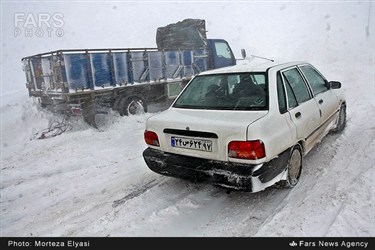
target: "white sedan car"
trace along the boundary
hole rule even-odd
[[[298,183],[302,169],[303,157],[330,131],[339,132],[344,129],[346,121],[346,102],[342,91],[340,82],[327,80],[317,69],[307,62],[291,62],[282,64],[273,63],[257,65],[236,66],[218,69],[201,73],[191,80],[176,99],[169,109],[148,119],[144,136],[148,147],[143,153],[144,160],[151,170],[160,174],[195,181],[203,181],[231,189],[238,189],[257,192],[275,184],[280,187],[293,187]]]

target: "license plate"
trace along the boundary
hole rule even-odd
[[[181,148],[185,148],[190,149],[203,151],[212,152],[212,141],[208,140],[195,139],[185,138],[175,137],[171,137],[171,146],[174,147]]]

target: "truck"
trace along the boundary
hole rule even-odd
[[[29,95],[38,98],[40,105],[54,112],[59,112],[69,115],[81,115],[87,123],[96,128],[95,114],[106,112],[110,109],[117,111],[121,116],[147,112],[147,105],[154,103],[160,103],[175,99],[182,89],[193,76],[204,71],[235,65],[236,61],[231,48],[225,39],[207,39],[205,20],[199,19],[186,19],[182,21],[158,28],[156,35],[157,48],[116,48],[94,49],[65,49],[42,53],[22,58],[23,68],[26,75],[26,85]]]

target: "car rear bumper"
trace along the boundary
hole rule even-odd
[[[153,171],[160,174],[179,178],[197,182],[205,182],[231,189],[242,190],[253,192],[257,192],[262,190],[280,180],[279,176],[286,168],[288,155],[286,151],[270,162],[259,165],[244,164],[211,160],[167,153],[155,149],[147,148],[143,153],[144,160],[149,168]]]

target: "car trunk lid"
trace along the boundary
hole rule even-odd
[[[171,108],[155,117],[151,117],[152,122],[148,122],[147,130],[155,131],[159,137],[161,150],[165,152],[178,154],[196,157],[226,161],[228,160],[227,151],[227,146],[230,141],[247,140],[247,129],[250,124],[267,114],[267,111],[238,111],[216,110],[203,110],[185,109]]]

